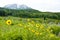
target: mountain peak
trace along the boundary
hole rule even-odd
[[[3,7],[11,9],[16,9],[17,8],[17,4],[9,4]]]
[[[24,4],[20,5],[16,4],[8,4],[10,5],[6,5],[5,8],[12,9],[32,9]]]

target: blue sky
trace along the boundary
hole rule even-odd
[[[60,12],[60,0],[0,0],[0,7],[2,7],[8,4],[20,4],[18,5],[24,4],[34,9],[36,9],[42,11],[47,11],[56,12]]]

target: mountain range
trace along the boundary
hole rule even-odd
[[[31,8],[26,5],[22,4],[23,5],[13,4],[8,4],[10,5],[5,5],[4,8],[13,9],[33,9]]]

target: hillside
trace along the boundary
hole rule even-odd
[[[47,12],[43,12],[33,9],[24,9],[16,10],[18,9],[13,9],[1,8],[0,6],[0,16],[13,16],[17,17],[30,18],[42,18],[46,19],[47,18],[60,19],[60,13]]]

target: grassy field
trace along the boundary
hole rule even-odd
[[[59,36],[60,28],[60,24],[59,26],[60,20],[52,19],[48,19],[44,20],[43,18],[24,18],[14,17],[8,16],[10,17],[0,17],[0,40],[60,40],[60,34]]]

